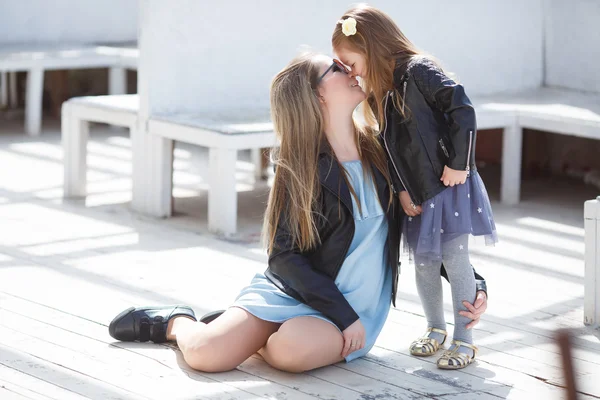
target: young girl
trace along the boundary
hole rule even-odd
[[[462,369],[474,360],[477,350],[473,344],[472,331],[468,329],[469,319],[465,317],[467,311],[460,301],[476,299],[476,286],[469,259],[468,246],[469,235],[484,236],[487,244],[494,244],[497,239],[490,203],[483,183],[476,170],[474,156],[476,129],[475,111],[462,86],[450,79],[433,59],[425,56],[406,38],[390,17],[376,8],[362,5],[347,11],[336,25],[332,38],[332,46],[341,60],[352,69],[351,74],[362,78],[368,98],[364,106],[365,120],[379,124],[384,145],[391,161],[394,181],[401,189],[400,200],[407,217],[404,227],[405,241],[415,263],[417,289],[423,305],[428,324],[427,334],[410,345],[411,354],[419,356],[433,356],[444,342],[447,335],[443,309],[442,287],[439,273],[441,262],[445,265],[451,286],[454,306],[455,325],[452,346],[436,361],[439,367],[445,369]]]

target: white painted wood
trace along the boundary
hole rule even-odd
[[[64,170],[64,197],[85,197],[87,193],[87,146],[89,135],[89,123],[73,114],[69,103],[64,103],[62,110],[62,116],[61,131],[63,148]]]
[[[518,203],[520,198],[521,171],[522,157],[522,127],[516,124],[504,128],[503,138],[501,192],[501,201],[507,205],[513,205]]]
[[[137,344],[119,343],[109,337],[105,325],[97,329],[98,325],[88,320],[38,306],[30,302],[10,297],[7,301],[10,312],[0,308],[0,314],[7,325],[18,327],[17,331],[79,353],[80,371],[86,374],[93,365],[80,359],[88,358],[119,370],[130,371],[128,375],[133,377],[131,384],[143,384],[149,392],[150,398],[197,398],[220,398],[220,396],[229,396],[233,398],[274,397],[284,392],[289,400],[307,400],[313,398],[300,390],[289,387],[283,379],[280,385],[276,380],[263,378],[273,369],[264,365],[257,367],[258,362],[247,368],[216,375],[197,372],[181,362],[181,353],[171,345]],[[336,386],[329,384],[330,393],[335,393]],[[29,311],[25,312],[20,307]]]
[[[109,70],[109,95],[123,95],[127,93],[127,72],[125,68],[121,67],[110,67]]]
[[[271,128],[268,126],[259,126],[260,129],[236,130],[235,132],[227,131],[222,131],[222,128],[213,124],[204,124],[205,120],[198,120],[197,126],[186,123],[189,119],[183,119],[175,118],[171,120],[153,118],[149,119],[148,128],[153,135],[157,135],[174,140],[206,147],[223,147],[240,150],[247,149],[273,147],[277,145],[276,137],[272,130],[261,130]]]
[[[11,71],[8,75],[9,98],[10,108],[14,109],[18,107],[18,103],[17,76],[15,71]]]
[[[71,44],[63,43],[59,44],[47,43],[21,43],[23,44],[5,45],[0,43],[0,70],[23,71],[36,67],[48,70],[61,69],[103,68],[122,65],[121,58],[122,54],[117,50],[107,51],[108,46],[98,46],[91,44]],[[128,66],[136,67],[134,63],[127,62]],[[127,58],[135,57],[135,54],[127,54]]]
[[[172,202],[173,172],[173,156],[174,144],[172,140],[158,136],[146,134],[144,141],[145,150],[145,154],[143,158],[144,165],[147,176],[142,187],[146,209],[142,211],[155,217],[164,218],[172,216],[173,200]]]
[[[229,114],[217,113],[162,115],[149,118],[148,129],[150,137],[159,137],[169,141],[178,141],[208,147],[209,151],[210,175],[208,179],[210,183],[208,212],[209,228],[212,232],[228,235],[236,234],[237,218],[237,193],[235,189],[235,166],[238,150],[247,149],[252,150],[276,146],[276,140],[267,112],[263,110],[247,110]],[[172,170],[161,170],[146,188],[154,187],[153,192],[147,192],[143,197],[152,203],[146,206],[146,212],[155,216],[162,217],[171,215],[171,181],[166,178],[172,175]],[[152,151],[146,151],[148,167],[154,169],[157,164],[162,165],[154,157],[156,153]],[[157,182],[161,180],[164,182],[162,186]],[[157,152],[162,155],[159,145]],[[260,157],[258,157],[256,163],[260,164]]]
[[[215,148],[210,148],[209,151],[209,178],[210,186],[208,208],[209,231],[220,234],[229,235],[236,233],[237,221],[237,199],[235,171],[237,156],[237,150],[233,149]]]
[[[138,104],[139,100],[136,95],[114,95],[110,96],[83,97],[70,99],[62,105],[62,135],[64,158],[64,197],[86,197],[87,171],[87,144],[89,133],[89,122],[97,122],[130,128],[136,126]],[[134,189],[139,191],[138,187],[144,180],[134,182]],[[145,153],[141,150],[134,159],[134,163]]]
[[[8,105],[8,73],[4,71],[0,71],[0,108],[6,108]]]
[[[0,363],[0,385],[16,392],[22,393],[29,398],[34,399],[46,400],[50,399],[55,400],[85,400],[86,398],[64,389],[56,385],[37,378],[9,367]],[[5,399],[0,396],[3,400]]]
[[[600,196],[598,199],[586,201],[584,207],[585,245],[585,277],[584,290],[585,294],[584,299],[584,323],[593,327],[598,327],[600,324]]]
[[[29,70],[27,76],[27,82],[25,116],[25,130],[29,135],[38,136],[41,132],[42,104],[44,77],[44,70],[37,67]]]
[[[43,72],[47,70],[60,69],[109,68],[109,89],[111,93],[122,94],[126,93],[126,73],[125,68],[136,69],[138,64],[139,52],[133,45],[127,46],[98,46],[91,44],[29,44],[25,43],[14,45],[0,45],[0,71],[11,71],[9,82],[11,107],[16,108],[16,82],[15,75],[16,71],[28,71],[26,106],[26,118],[25,131],[31,135],[39,135],[41,125],[41,94],[43,90]]]
[[[600,96],[592,94],[586,94],[574,91],[545,88],[541,88],[521,93],[511,94],[502,94],[475,99],[478,129],[485,129],[504,128],[501,198],[504,204],[513,205],[519,201],[520,189],[520,177],[522,142],[522,129],[527,128],[551,132],[559,134],[596,139],[600,139]]]
[[[254,148],[256,149],[251,149],[251,161],[254,166],[254,173],[255,179],[260,180],[262,176],[263,171],[262,170],[262,153],[261,149],[258,149]]]

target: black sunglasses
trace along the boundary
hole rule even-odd
[[[330,70],[334,72],[342,72],[346,74],[349,74],[350,70],[340,61],[336,59],[333,59],[333,62],[331,66],[318,78],[316,83],[318,85]]]

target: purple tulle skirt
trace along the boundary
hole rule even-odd
[[[465,234],[470,234],[476,237],[483,237],[486,245],[494,245],[498,240],[496,229],[490,202],[485,186],[477,171],[471,173],[464,184],[448,188],[432,198],[427,200],[421,205],[422,209],[421,215],[414,217],[406,217],[403,229],[404,249],[408,251],[412,260],[416,256],[434,261],[442,260],[441,244]]]

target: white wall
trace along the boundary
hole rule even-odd
[[[0,0],[0,43],[31,42],[92,42],[131,41],[137,39],[137,0]]]
[[[556,86],[600,93],[600,75],[599,71],[600,61],[600,0],[548,0],[545,5],[546,53],[546,84],[550,86]]]
[[[147,70],[143,75],[148,81],[150,111],[213,109],[228,107],[249,107],[257,104],[267,106],[270,79],[298,52],[301,45],[305,44],[324,52],[330,52],[330,37],[335,23],[352,2],[345,0],[306,0],[299,2],[272,0],[221,0],[217,2],[190,0],[140,0],[141,5],[148,8],[140,27],[143,33],[141,49]],[[408,0],[377,0],[370,3],[389,13],[407,35],[420,47],[438,57],[448,69],[457,74],[470,93],[479,94],[517,90],[539,86],[542,81],[542,0],[463,0],[450,2],[442,0],[423,2]]]

